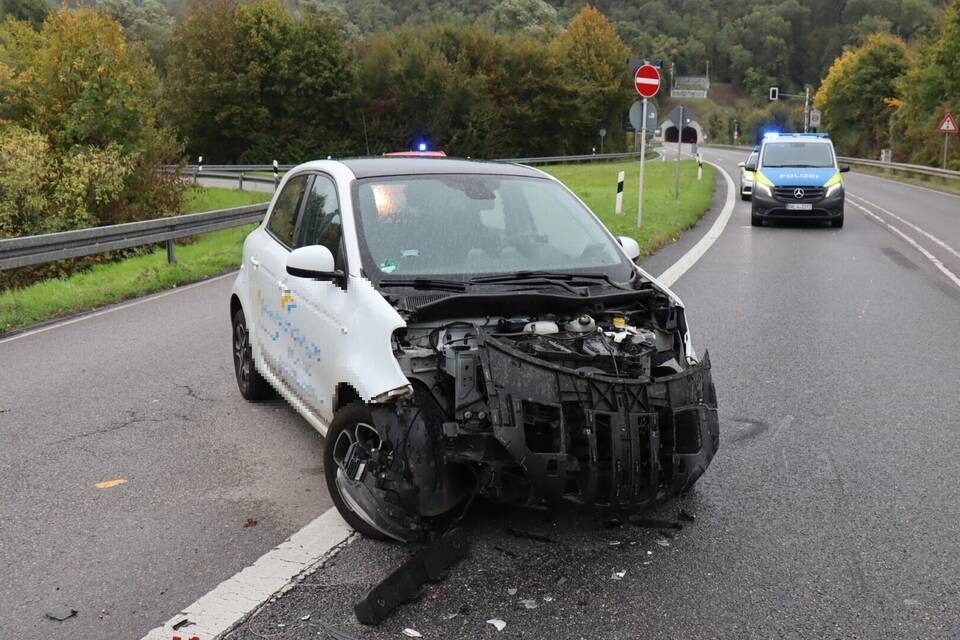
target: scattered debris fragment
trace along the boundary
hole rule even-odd
[[[333,640],[358,640],[357,637],[342,631],[322,621],[318,621],[324,630],[321,635],[325,634]]]
[[[602,521],[601,525],[603,529],[611,529],[619,527],[623,525],[623,521],[620,519],[615,517]]]
[[[462,530],[454,529],[443,535],[436,543],[412,556],[380,583],[372,588],[363,599],[354,606],[355,615],[361,624],[376,625],[383,621],[399,606],[417,596],[424,582],[441,580],[449,567],[466,556],[469,546]]]
[[[696,516],[692,514],[681,508],[678,513],[678,518],[683,521],[692,522],[696,520]]]
[[[653,551],[649,550],[645,553],[649,556],[649,555],[653,555]]]
[[[519,538],[532,540],[545,543],[555,543],[556,541],[548,536],[542,534],[516,529],[508,526],[507,531],[509,534]]]
[[[459,612],[454,612],[452,613],[448,613],[443,616],[443,620],[451,620],[459,616]]]
[[[557,587],[561,586],[567,581],[566,577],[562,575],[558,575],[555,579],[554,581]]]
[[[107,489],[126,484],[128,481],[125,479],[114,479],[116,480],[105,481],[96,483],[95,486],[98,489]]]
[[[285,623],[277,623],[277,625],[276,626],[281,629],[283,629],[287,626],[286,625]]]
[[[669,540],[661,538],[657,540],[657,544],[660,546],[665,547],[670,547],[670,543]]]
[[[194,625],[186,616],[172,625],[172,630],[179,630],[186,627]]]
[[[518,590],[519,589],[513,588],[509,588],[508,590],[507,588],[507,593],[512,596],[517,594]]]
[[[628,517],[628,522],[632,525],[637,527],[653,529],[682,529],[683,525],[679,522],[675,522],[659,519],[647,518],[636,515],[632,515]]]
[[[544,596],[543,598],[544,602],[548,602],[546,603],[552,602],[554,598],[551,596]]]
[[[507,626],[506,622],[500,619],[491,619],[486,621],[487,624],[491,624],[498,630],[496,631],[501,631]]]
[[[918,606],[922,604],[921,602],[915,599],[908,598],[903,600],[903,603],[908,606]]]
[[[616,580],[618,581],[623,579],[624,578],[626,574],[626,570],[621,570],[623,571],[617,571],[612,574],[611,578],[612,580]]]
[[[78,614],[77,610],[61,605],[57,605],[47,609],[45,613],[46,617],[53,620],[62,622],[77,615]]]
[[[311,615],[312,614],[307,614],[305,615],[300,617],[301,622],[302,621],[306,621],[310,619]]]
[[[523,599],[520,601],[526,609],[537,609],[538,605],[537,601],[533,599]]]
[[[253,517],[249,517],[251,518],[247,518],[246,522],[241,526],[244,528],[248,528],[256,526],[258,522],[257,518]]]
[[[619,546],[622,544],[621,541],[615,540],[614,541],[610,541],[608,542],[608,546],[615,547],[615,546]]]
[[[410,628],[406,628],[401,632],[405,636],[415,638],[423,638],[422,634],[414,629]]]

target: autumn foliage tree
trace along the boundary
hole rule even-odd
[[[83,8],[75,10],[62,9],[49,13],[38,32],[28,22],[9,20],[0,25],[0,118],[7,119],[0,129],[0,147],[4,148],[0,171],[8,178],[14,174],[21,187],[7,182],[0,190],[0,233],[14,235],[54,231],[96,224],[104,224],[177,212],[181,189],[157,169],[164,163],[173,161],[179,156],[174,134],[159,122],[159,81],[140,46],[129,45],[119,24],[95,9]]]
[[[829,131],[841,153],[869,157],[878,156],[880,148],[889,147],[891,120],[897,105],[897,78],[907,71],[911,63],[909,51],[905,42],[899,38],[886,34],[874,34],[860,47],[848,50],[835,60],[816,95],[815,104],[823,112],[824,128]]]
[[[954,0],[945,13],[933,37],[921,45],[917,62],[909,68],[897,83],[900,105],[895,118],[896,146],[898,157],[921,163],[940,163],[942,156],[943,135],[937,132],[938,125],[948,111],[952,111],[955,117],[960,117],[960,78],[956,72],[960,67],[960,0]],[[960,144],[954,144],[950,162],[953,169],[960,169]]]

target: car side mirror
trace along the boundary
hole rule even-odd
[[[838,167],[840,173],[850,172],[850,165],[846,164],[840,164]]]
[[[626,255],[632,260],[636,260],[640,255],[640,247],[636,240],[630,237],[624,236],[619,236],[618,240]]]
[[[746,163],[744,162],[739,162],[737,165],[740,169],[744,168]]]
[[[751,162],[747,162],[742,166],[748,171],[756,171],[757,169],[757,165],[755,161]]]
[[[314,245],[297,248],[289,254],[286,263],[286,270],[289,275],[302,278],[307,278],[322,281],[335,281],[344,277],[344,273],[336,269],[334,257],[327,247],[320,245]]]

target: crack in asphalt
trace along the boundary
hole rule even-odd
[[[206,402],[212,402],[216,399],[199,396],[190,385],[182,384],[176,384],[174,385],[180,388],[185,389],[188,396],[196,400]]]
[[[155,418],[137,417],[136,412],[129,412],[130,418],[118,424],[87,432],[76,434],[48,442],[45,446],[57,445],[73,441],[91,436],[104,434],[124,429],[137,424],[148,423],[159,423],[164,421],[159,418]]]

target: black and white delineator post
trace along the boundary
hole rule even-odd
[[[278,165],[278,161],[274,159],[273,164],[273,169],[275,185],[275,190],[279,184]]]
[[[625,171],[620,171],[618,174],[618,179],[616,195],[615,213],[619,215],[623,213],[622,207],[623,199],[623,194],[625,175]]]

